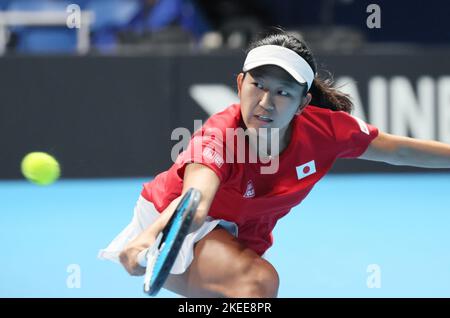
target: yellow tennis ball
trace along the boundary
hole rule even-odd
[[[26,155],[23,159],[21,163],[21,170],[23,175],[30,181],[36,184],[41,185],[48,185],[52,183],[58,179],[60,175],[60,166],[56,159],[52,156],[46,153],[42,152],[33,152]]]

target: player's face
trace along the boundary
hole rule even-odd
[[[255,69],[245,74],[239,74],[237,80],[243,120],[247,128],[278,128],[282,130],[286,129],[296,113],[300,113],[310,100],[311,95],[304,96],[304,91],[306,87],[299,84],[285,71],[278,66],[267,65]]]

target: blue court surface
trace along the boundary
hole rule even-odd
[[[319,182],[306,200],[278,223],[274,233],[275,243],[267,257],[278,270],[281,281],[279,297],[450,297],[450,174],[391,174],[329,175]],[[146,179],[107,179],[103,180],[61,180],[49,187],[39,187],[24,181],[0,181],[0,297],[147,297],[142,290],[143,277],[131,277],[117,264],[97,259],[97,253],[130,221],[135,202]],[[163,290],[158,297],[179,297]]]

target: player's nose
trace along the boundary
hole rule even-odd
[[[270,112],[272,112],[275,108],[271,94],[269,90],[265,91],[260,101],[259,105],[267,111]]]

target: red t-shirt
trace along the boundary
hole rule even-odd
[[[275,173],[263,174],[261,168],[270,166],[271,163],[249,162],[249,155],[246,155],[245,160],[237,160],[237,141],[233,144],[225,143],[226,138],[217,138],[217,131],[226,136],[226,130],[243,127],[239,104],[234,104],[223,111],[210,117],[204,125],[193,136],[186,151],[181,153],[174,164],[168,170],[157,175],[153,181],[144,184],[142,196],[154,204],[160,213],[168,206],[170,202],[181,194],[184,170],[187,164],[193,162],[201,163],[212,169],[220,179],[221,183],[210,208],[208,216],[233,222],[238,225],[238,238],[244,244],[261,255],[273,244],[272,231],[278,220],[285,215],[305,198],[315,185],[330,169],[337,158],[356,158],[363,154],[371,142],[378,134],[378,129],[342,111],[334,111],[309,105],[301,113],[293,118],[290,143],[278,157],[278,169]],[[248,141],[245,145],[246,153],[250,155]]]

